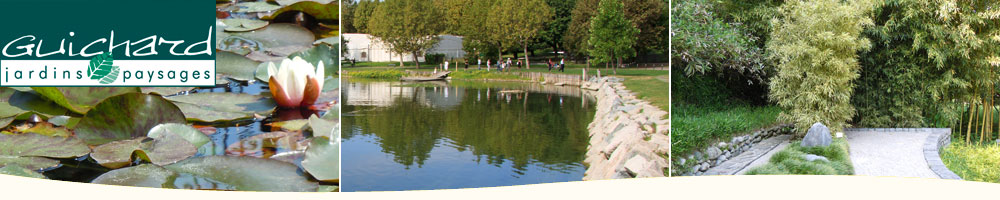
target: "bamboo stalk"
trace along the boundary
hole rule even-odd
[[[972,127],[972,123],[974,120],[976,110],[975,107],[975,103],[970,103],[970,108],[969,112],[970,114],[966,131],[966,143],[970,143],[971,141]]]

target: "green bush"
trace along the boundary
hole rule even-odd
[[[770,81],[770,98],[785,110],[779,118],[795,123],[800,136],[805,133],[807,127],[816,122],[823,122],[834,132],[841,131],[855,113],[854,107],[849,103],[854,87],[853,81],[858,78],[859,67],[856,53],[871,46],[868,40],[860,36],[864,27],[872,24],[871,20],[865,16],[871,5],[866,1],[855,1],[843,2],[839,0],[794,0],[786,2],[780,9],[783,18],[773,23],[775,27],[767,46],[774,59],[778,61],[777,73]]]
[[[672,65],[677,66],[687,75],[702,74],[730,70],[751,76],[758,76],[763,70],[763,51],[755,45],[756,38],[740,29],[739,25],[727,23],[720,17],[715,14],[715,2],[707,0],[672,1],[671,40],[672,44],[670,53]]]
[[[437,64],[441,64],[444,62],[445,58],[445,54],[426,54],[425,56],[425,60],[426,64],[437,65]]]
[[[789,145],[789,147],[774,154],[770,159],[767,164],[753,168],[747,171],[746,175],[853,175],[853,166],[850,160],[848,142],[844,139],[836,139],[827,147],[801,147],[799,142],[795,142]],[[829,162],[820,160],[808,161],[803,157],[808,154],[819,155],[827,158]]]
[[[381,79],[398,79],[408,74],[398,70],[362,70],[360,71],[346,71],[344,75],[355,78],[360,78]]]
[[[977,145],[964,143],[961,139],[955,139],[951,145],[943,150],[941,157],[943,162],[947,167],[965,180],[987,182],[1000,183],[1000,155],[1000,145],[994,143],[990,144]]]

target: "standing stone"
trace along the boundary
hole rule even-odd
[[[828,127],[818,122],[813,124],[803,139],[801,143],[801,147],[817,147],[815,146],[825,147],[830,145],[832,141],[832,137]]]

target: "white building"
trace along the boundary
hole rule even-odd
[[[345,33],[341,35],[347,43],[346,48],[342,50],[348,52],[344,59],[347,60],[355,60],[359,62],[398,62],[400,59],[400,55],[392,52],[388,49],[386,45],[379,41],[373,36],[367,34],[349,33]],[[447,35],[440,35],[438,44],[426,52],[426,54],[445,54],[446,59],[465,57],[466,53],[462,48],[462,43],[463,39],[461,36]],[[413,55],[405,54],[402,59],[405,62],[413,61]],[[418,57],[422,63],[425,61],[422,55]]]

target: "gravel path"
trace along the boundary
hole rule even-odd
[[[876,176],[910,177],[931,178],[939,178],[929,167],[924,157],[923,147],[929,133],[925,132],[883,132],[861,131],[848,131],[846,134],[848,139],[850,151],[850,157],[854,167],[855,175]]]

